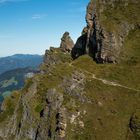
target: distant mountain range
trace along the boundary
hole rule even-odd
[[[14,90],[18,90],[22,88],[24,86],[25,80],[26,78],[30,77],[35,73],[36,73],[38,66],[42,63],[43,59],[43,56],[39,55],[32,55],[26,54],[28,55],[20,54],[16,54],[11,56],[5,57],[1,57],[0,60],[0,104],[1,104],[5,97],[10,95]]]
[[[33,75],[36,71],[34,68],[26,67],[28,68],[23,68],[15,69],[10,71],[4,72],[4,73],[0,75],[0,102],[2,102],[5,97],[10,95],[12,91],[21,89],[24,85],[25,81],[25,79]]]
[[[22,54],[16,54],[11,56],[5,57],[1,57],[0,60],[0,74],[1,74],[7,71],[20,68],[33,67],[34,67],[34,68],[39,66],[41,63],[43,59],[43,56],[42,55],[38,55]]]

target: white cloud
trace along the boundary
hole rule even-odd
[[[46,17],[48,15],[44,14],[36,14],[32,16],[32,19],[36,20],[37,19],[41,19]]]

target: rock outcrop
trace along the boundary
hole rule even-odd
[[[51,47],[50,46],[50,50],[46,50],[44,57],[44,62],[45,66],[49,67],[49,66],[57,64],[64,62],[68,62],[71,61],[71,56],[68,54],[70,54],[73,47],[74,47],[74,43],[70,36],[69,35],[68,31],[67,33],[66,31],[63,35],[63,37],[61,39],[61,43],[59,48]]]
[[[135,113],[133,115],[130,120],[130,125],[129,123],[130,127],[131,131],[132,131],[135,138],[136,139],[140,139],[140,109],[137,109]]]
[[[69,37],[69,32],[65,32],[63,35],[63,37],[61,39],[60,49],[65,52],[69,52],[69,54],[74,46],[74,43],[70,36]]]
[[[72,51],[72,56],[74,59],[81,55],[85,54],[89,54],[95,60],[100,63],[104,63],[108,62],[111,63],[115,63],[119,61],[121,51],[123,50],[124,41],[129,32],[135,29],[139,22],[135,23],[128,21],[127,21],[126,17],[131,15],[128,14],[130,6],[138,3],[138,0],[134,2],[130,1],[131,0],[121,1],[116,1],[112,0],[108,1],[100,0],[101,1],[92,0],[89,4],[87,8],[87,12],[86,17],[87,26],[88,27],[84,28],[84,32],[78,40],[74,47]],[[132,14],[131,16],[135,16],[135,13],[130,13]],[[121,17],[123,13],[124,17]],[[117,12],[118,14],[114,13]]]

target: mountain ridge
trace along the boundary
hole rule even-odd
[[[140,28],[130,28],[127,34],[122,27],[122,21],[126,21],[128,26],[131,27],[131,23],[127,21],[127,15],[131,14],[130,10],[138,12],[137,8],[140,4],[139,0],[134,1],[128,0],[124,1],[104,0],[99,1],[95,0],[92,0],[87,7],[87,25],[84,29],[81,36],[73,48],[73,44],[68,33],[63,36],[66,40],[61,39],[61,43],[66,47],[55,48],[51,47],[50,50],[46,50],[43,63],[40,67],[40,73],[38,73],[27,81],[23,89],[19,91],[15,91],[10,97],[6,98],[2,106],[2,112],[0,115],[0,136],[2,140],[140,140],[140,135],[140,81],[139,77],[140,73],[140,60],[139,56],[140,50],[139,44]],[[116,27],[121,27],[121,33],[124,33],[121,38],[121,44],[120,41],[120,34],[118,34],[120,30],[116,33]],[[132,21],[133,23],[138,22],[139,14],[136,12],[136,20]],[[111,7],[112,17],[108,12],[108,7]],[[116,51],[117,59],[113,56]],[[118,11],[123,8],[125,11]],[[96,19],[93,13],[97,14]],[[122,12],[124,12],[123,17],[121,16]],[[132,20],[133,16],[128,17]],[[118,13],[113,11],[117,9]],[[135,15],[133,11],[131,15]],[[104,21],[105,25],[101,22]],[[123,57],[121,54],[123,51]]]
[[[20,68],[31,67],[31,66],[33,67],[37,67],[41,64],[43,60],[43,56],[39,55],[22,54],[16,54],[14,55],[5,57],[1,57],[0,60],[0,65],[1,69],[0,70],[0,74],[9,70],[16,69],[16,68]]]

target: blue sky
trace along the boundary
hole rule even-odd
[[[86,25],[85,21],[85,17],[86,7],[89,1],[90,0],[0,0],[0,57],[14,54],[18,53],[22,53],[27,54],[27,53],[34,54],[44,54],[45,50],[52,46],[58,47],[60,43],[60,39],[62,35],[65,31],[69,31],[71,36],[75,42],[77,38],[81,34],[82,28]]]

